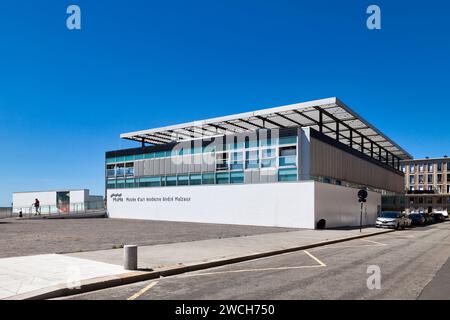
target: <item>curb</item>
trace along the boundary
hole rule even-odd
[[[76,288],[71,288],[63,284],[40,289],[6,298],[3,300],[39,300],[63,297],[125,285],[133,283],[155,279],[195,271],[241,262],[293,252],[357,239],[393,232],[396,230],[385,230],[379,232],[316,242],[311,244],[265,252],[227,258],[189,265],[178,265],[174,267],[168,267],[146,272],[142,271],[136,271],[119,275],[94,278],[81,281],[80,286]]]

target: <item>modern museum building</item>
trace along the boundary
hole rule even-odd
[[[305,228],[316,229],[319,221],[328,228],[360,225],[360,206],[357,195],[359,189],[364,188],[369,192],[363,211],[363,225],[372,225],[381,209],[381,195],[403,194],[403,174],[399,162],[413,158],[407,152],[376,128],[336,98],[323,99],[205,120],[122,134],[121,138],[135,141],[140,145],[136,148],[106,152],[106,188],[108,215],[112,218],[123,218]]]

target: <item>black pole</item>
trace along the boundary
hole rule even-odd
[[[360,234],[362,231],[362,223],[363,207],[363,203],[361,200],[361,204],[360,219]]]

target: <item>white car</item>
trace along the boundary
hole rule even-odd
[[[375,227],[380,228],[384,228],[405,229],[407,226],[408,222],[406,216],[400,212],[390,211],[386,211],[381,213],[381,215],[377,218]]]

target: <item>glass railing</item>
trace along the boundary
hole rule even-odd
[[[293,156],[284,156],[279,158],[279,165],[280,167],[291,166],[296,166],[296,157],[295,155]]]
[[[103,200],[98,201],[90,201],[79,203],[71,203],[55,205],[43,205],[37,208],[33,205],[27,206],[17,206],[12,209],[12,214],[15,216],[19,216],[21,213],[23,217],[44,216],[60,215],[69,214],[77,214],[90,213],[101,212],[105,210],[105,205]]]
[[[115,175],[115,169],[107,169],[107,173],[106,171],[107,177],[114,177]]]

